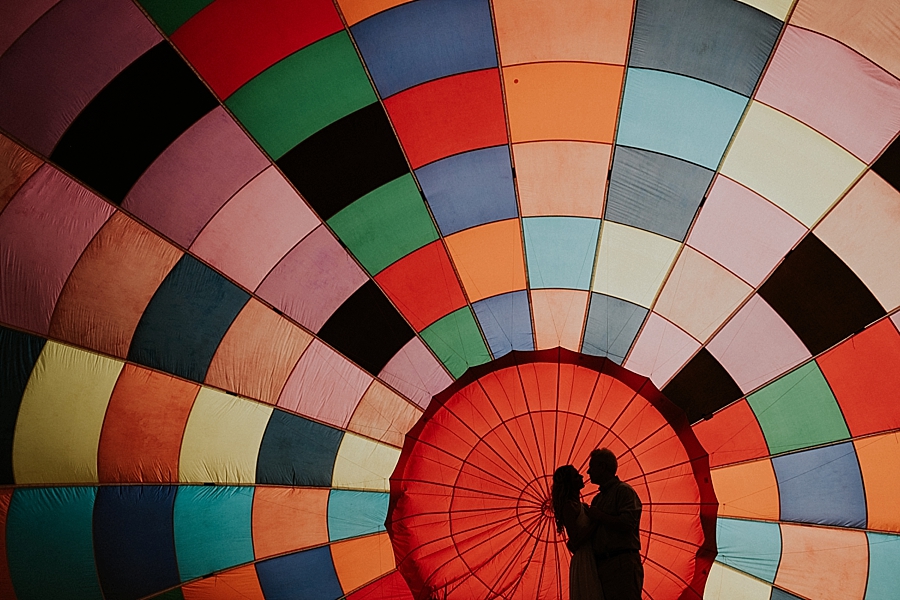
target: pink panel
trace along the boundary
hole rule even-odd
[[[744,393],[748,393],[777,377],[811,357],[810,353],[793,331],[763,299],[755,294],[708,344],[707,348],[729,373]]]
[[[897,328],[899,331],[900,329],[900,313],[895,313],[895,314],[891,316],[891,319],[894,324]]]
[[[197,122],[166,149],[138,180],[123,202],[122,206],[186,249],[214,214],[237,191],[270,164],[265,157],[222,107],[218,107]]]
[[[723,176],[717,177],[687,241],[688,245],[698,250],[724,266],[752,285],[757,286],[806,232],[806,228],[779,208],[747,188]]]
[[[0,56],[13,44],[13,42],[47,11],[60,1],[58,0],[31,0],[27,2],[12,2],[4,4],[3,13],[3,19],[0,19]]]
[[[379,374],[380,379],[393,387],[411,401],[424,408],[428,406],[432,397],[448,386],[453,380],[419,338],[415,337],[406,344],[385,366]]]
[[[623,366],[642,375],[648,376],[660,390],[694,354],[700,348],[700,343],[672,323],[655,313],[651,313]]]
[[[46,165],[38,170],[20,190],[0,216],[0,263],[3,267],[4,277],[0,281],[0,322],[43,334],[47,334],[54,307],[69,274],[91,239],[113,213],[115,208],[50,166]]]
[[[367,280],[367,276],[325,226],[320,226],[311,233],[289,252],[264,280],[256,291],[258,295],[304,326],[317,332],[336,309]]]
[[[372,380],[370,376],[316,338],[303,354],[290,376],[277,402],[277,406],[345,429],[356,407]]]
[[[201,232],[190,248],[199,257],[205,259],[213,266],[249,289],[255,289],[274,265],[320,222],[294,189],[275,167],[270,167],[244,186],[215,216]]]
[[[785,32],[758,91],[756,99],[779,109],[809,125],[835,141],[867,163],[872,161],[891,140],[900,127],[900,82],[887,72],[843,44],[823,35],[790,25]]]
[[[531,291],[531,299],[537,349],[562,347],[578,352],[581,346],[581,338],[590,292],[575,290],[540,289]]]
[[[0,89],[16,93],[0,93],[0,126],[39,152],[48,155],[73,120],[101,89],[129,64],[161,40],[160,34],[131,0],[64,0],[52,9],[13,44],[0,60]]]

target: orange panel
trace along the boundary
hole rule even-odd
[[[270,404],[275,404],[286,381],[301,355],[312,340],[312,336],[255,299],[251,299],[235,319],[216,351],[207,373],[205,383],[235,392],[245,397],[257,399]]]
[[[0,597],[12,600],[16,598],[15,592],[11,580],[11,576],[8,565],[6,543],[6,525],[8,516],[8,512],[13,492],[12,487],[0,489]]]
[[[778,520],[780,515],[778,487],[773,467],[770,460],[760,460],[711,470],[712,483],[719,505],[718,515],[724,517],[738,517],[762,520]]]
[[[710,467],[715,467],[748,460],[765,457],[769,454],[766,442],[755,415],[745,399],[741,400],[716,413],[712,419],[697,422],[692,428],[699,441],[709,455]]]
[[[854,444],[860,464],[866,496],[867,528],[900,533],[900,517],[897,510],[897,500],[900,496],[900,434],[894,433],[855,440]]]
[[[253,544],[256,558],[262,558],[323,544],[328,542],[327,523],[327,506],[330,491],[319,489],[274,487],[257,486],[255,490],[252,515]]]
[[[50,336],[123,359],[127,356],[132,336],[143,313],[153,295],[168,273],[181,257],[182,252],[156,234],[120,212],[116,211],[87,247],[68,279],[59,298],[51,323]]]
[[[589,292],[576,290],[541,289],[531,291],[531,303],[536,342],[536,350],[552,348],[559,346],[576,352],[580,350],[582,332],[587,311]]]
[[[410,0],[337,0],[348,26],[352,26],[370,16],[388,9],[412,1]]]
[[[537,63],[503,68],[503,73],[512,142],[542,140],[576,140],[609,143],[613,141],[624,71],[625,67],[587,63]]]
[[[422,414],[422,410],[404,399],[375,379],[364,394],[351,418],[348,429],[352,431],[397,447],[402,447],[406,435]]]
[[[595,62],[624,65],[630,35],[633,2],[629,0],[555,0],[551,3],[544,0],[492,0],[502,64],[505,65],[543,60]]]
[[[395,565],[393,549],[387,533],[380,534],[358,538],[332,544],[331,551],[335,568],[338,578],[345,593],[354,590],[394,569]]]
[[[184,600],[265,600],[256,572],[254,565],[250,564],[207,578],[187,584],[182,589]]]
[[[0,213],[3,210],[18,190],[37,169],[43,164],[41,160],[3,135],[0,135]]]
[[[525,288],[525,267],[520,224],[517,218],[478,226],[452,235],[445,239],[450,253],[470,300],[475,301],[492,296]]]
[[[821,600],[837,600],[860,599],[865,596],[868,568],[868,546],[866,533],[861,531],[781,524],[782,554],[775,581],[776,585],[803,597]]]
[[[533,143],[516,144],[513,148],[522,216],[567,215],[600,218],[602,213],[612,146],[608,144],[575,142],[539,142]]]
[[[189,413],[200,387],[195,383],[183,381],[172,376],[125,363],[110,399],[98,446],[98,475],[100,483],[175,483],[179,482],[178,467],[181,444]]]

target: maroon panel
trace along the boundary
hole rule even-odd
[[[36,21],[51,8],[59,2],[59,0],[30,0],[26,2],[9,2],[4,5],[3,12],[3,19],[0,19],[0,56],[15,42],[15,40],[21,35]]]
[[[160,41],[161,35],[131,0],[65,0],[51,10],[10,47],[0,60],[0,89],[17,92],[0,94],[0,126],[39,152],[48,156],[66,129],[92,98],[121,71],[134,60]]]

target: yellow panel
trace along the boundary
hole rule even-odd
[[[685,247],[678,259],[655,306],[655,311],[681,327],[701,342],[705,342],[717,328],[753,291],[751,287],[723,267],[691,248]]]
[[[422,410],[404,399],[375,379],[364,394],[351,418],[348,429],[359,434],[384,442],[397,447],[402,447],[406,434],[422,415]]]
[[[335,570],[342,588],[345,592],[350,592],[374,580],[391,571],[395,568],[395,564],[393,548],[387,533],[381,533],[374,535],[353,539],[332,544],[331,551]]]
[[[679,242],[639,229],[606,221],[602,225],[600,249],[596,263],[592,290],[629,301],[644,307],[650,307],[681,246]]]
[[[793,4],[793,0],[738,0],[741,2],[768,14],[782,21],[784,21]]]
[[[201,388],[188,419],[180,456],[180,481],[194,483],[208,482],[238,484],[255,484],[257,459],[262,438],[273,409],[269,406],[243,399],[209,388]]]
[[[336,458],[334,469],[332,487],[337,488],[371,490],[388,492],[389,488],[389,478],[395,467],[399,458],[400,450],[347,432],[344,436]]]
[[[766,459],[711,470],[712,483],[719,503],[718,515],[722,517],[735,517],[762,520],[778,520],[780,515],[778,488],[773,468],[770,460]]]
[[[753,102],[722,165],[722,173],[762,195],[810,228],[853,183],[866,167],[864,163],[817,132],[796,120],[761,103]]]
[[[124,362],[119,361],[50,341],[46,344],[37,362],[24,392],[16,423],[12,459],[16,484],[71,483],[98,483],[97,454],[101,430],[109,400]]]
[[[764,582],[717,562],[714,562],[709,575],[704,591],[703,600],[769,600],[772,588]]]
[[[338,3],[348,25],[351,26],[377,13],[408,2],[412,0],[338,0]]]
[[[866,495],[867,525],[872,529],[900,532],[900,513],[897,502],[900,497],[900,433],[895,432],[884,435],[863,438],[853,441],[859,461]]]

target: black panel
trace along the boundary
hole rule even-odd
[[[0,327],[0,485],[14,484],[12,464],[12,453],[14,432],[21,400],[32,371],[45,344],[45,339],[16,331]]]
[[[394,354],[398,351],[414,336],[414,332],[374,283],[370,280],[362,286],[338,308],[318,333],[321,338],[373,375],[377,375]]]
[[[690,423],[694,423],[735,401],[744,395],[730,375],[712,354],[704,347],[668,384],[661,392],[684,411]]]
[[[900,191],[900,137],[892,143],[872,166],[872,170],[884,179],[897,190]]]
[[[380,104],[376,102],[357,111],[322,129],[296,146],[275,162],[325,221],[359,198],[385,184],[409,172],[408,166],[385,113]]]
[[[162,42],[141,56],[125,69],[96,96],[78,116],[62,137],[51,156],[52,160],[114,202],[120,203],[143,172],[175,139],[219,103],[168,43]]]
[[[850,268],[816,237],[810,233],[784,260],[760,289],[758,294],[768,302],[794,331],[814,356],[884,316],[885,310]]]
[[[330,487],[337,453],[343,437],[342,431],[322,425],[283,411],[274,410],[263,437],[258,458],[256,479],[258,484]]]

